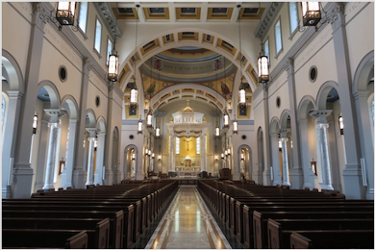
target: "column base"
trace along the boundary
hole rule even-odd
[[[282,176],[279,168],[273,168],[274,170],[273,169],[274,173],[273,173],[274,175],[273,186],[282,185],[282,179],[281,175]]]
[[[73,188],[78,189],[85,189],[85,182],[86,172],[81,169],[75,169],[73,172]]]
[[[11,196],[11,186],[5,186],[7,187],[2,187],[2,197],[3,199],[8,198],[12,197]]]
[[[366,199],[373,200],[374,200],[374,188],[368,188],[366,191]]]
[[[12,181],[10,193],[11,193],[11,198],[30,198],[31,194],[32,181],[34,173],[33,174],[33,169],[31,168],[29,163],[25,163],[27,164],[15,164],[16,167],[14,168],[13,175],[13,181]]]
[[[301,168],[293,168],[290,175],[291,181],[291,188],[294,189],[301,189],[303,186],[303,173]]]
[[[364,199],[366,195],[366,191],[362,184],[362,180],[361,171],[359,165],[351,165],[347,164],[345,169],[343,171],[343,179],[344,193],[347,199]]]

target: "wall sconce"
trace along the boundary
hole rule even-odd
[[[158,160],[161,161],[161,155],[158,155]]]
[[[343,135],[344,133],[344,128],[343,117],[340,115],[338,119],[339,127],[340,131],[340,135]]]
[[[244,159],[244,155],[245,154],[241,153],[241,158],[242,162]]]
[[[221,153],[221,159],[224,160],[224,153]]]
[[[315,162],[313,158],[311,162],[310,161],[311,167],[311,168],[313,172],[315,175],[316,177],[317,175],[317,171],[316,160]]]
[[[316,26],[321,19],[320,4],[319,2],[301,2],[302,8],[302,16],[303,26]]]
[[[216,161],[218,161],[218,156],[216,154],[214,157],[215,162]]]
[[[268,66],[269,66],[268,62],[268,58],[265,54],[262,45],[262,48],[258,58],[258,79],[260,83],[267,83],[269,80],[269,75]]]
[[[146,148],[145,151],[145,155],[148,155],[148,148]]]
[[[134,152],[131,156],[131,159],[134,160],[135,160],[135,156]]]
[[[279,151],[282,151],[282,143],[280,139],[278,142]]]
[[[237,134],[238,132],[238,123],[235,119],[235,121],[233,121],[233,133]]]
[[[138,122],[137,129],[138,134],[142,134],[143,128],[143,123],[140,115],[140,118]]]
[[[232,155],[231,154],[231,151],[229,147],[227,150],[228,156]]]
[[[76,6],[76,2],[58,2],[56,13],[56,19],[60,24],[61,25],[74,25],[74,21]]]
[[[154,159],[155,155],[153,152],[151,155],[152,159]]]
[[[229,125],[229,118],[227,114],[225,114],[224,117],[224,127],[228,127]]]
[[[150,114],[148,115],[147,116],[147,127],[152,127],[152,115]]]
[[[109,57],[108,68],[108,80],[112,82],[117,82],[118,70],[118,57],[117,52],[114,47],[111,54]],[[115,44],[114,42],[114,46],[115,48]]]
[[[38,121],[38,116],[36,115],[34,115],[33,122],[33,134],[36,134],[37,133]]]
[[[228,155],[228,151],[226,150],[224,152],[226,158]]]

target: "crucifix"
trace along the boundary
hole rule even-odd
[[[189,151],[189,143],[191,140],[189,138],[188,136],[186,140],[183,140],[187,142],[187,151]]]

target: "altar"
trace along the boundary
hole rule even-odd
[[[176,173],[179,178],[197,178],[200,173],[200,167],[176,167]]]

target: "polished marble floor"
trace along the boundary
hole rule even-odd
[[[194,185],[181,185],[176,196],[175,197],[145,248],[148,249],[231,249],[230,245],[211,214]]]

